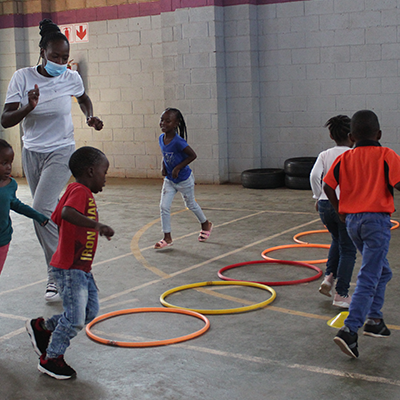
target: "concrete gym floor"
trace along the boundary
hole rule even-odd
[[[237,314],[207,315],[212,327],[203,335],[180,344],[143,348],[126,348],[103,345],[89,339],[83,330],[73,341],[64,358],[77,372],[77,379],[58,381],[37,371],[38,360],[23,326],[26,320],[42,315],[46,317],[62,310],[61,303],[46,304],[43,297],[46,280],[44,258],[29,219],[12,213],[14,234],[6,264],[0,278],[0,400],[40,399],[97,400],[124,399],[151,400],[210,399],[214,400],[303,399],[395,399],[400,397],[399,351],[400,347],[399,290],[400,230],[393,230],[389,260],[395,276],[388,285],[384,314],[393,335],[384,339],[359,336],[360,359],[350,359],[332,342],[337,329],[328,326],[326,321],[343,311],[332,306],[331,299],[318,293],[320,279],[301,285],[273,286],[277,293],[276,300],[264,308]],[[158,207],[162,180],[109,179],[103,192],[96,196],[101,220],[114,228],[116,233],[112,241],[100,238],[93,271],[100,290],[101,314],[117,310],[144,307],[162,307],[159,298],[166,290],[195,282],[218,281],[217,271],[226,265],[261,259],[260,252],[269,247],[294,243],[293,237],[296,233],[323,228],[315,211],[311,192],[286,189],[260,190],[245,189],[239,185],[196,185],[196,198],[215,227],[208,242],[197,242],[199,226],[193,214],[185,209],[179,194],[174,201],[172,222],[173,246],[157,252],[152,247],[161,237]],[[189,316],[167,313],[139,313],[110,319],[94,326],[92,332],[109,339],[132,342],[165,339],[186,335],[203,328],[204,322]],[[270,295],[268,291],[244,286],[208,287],[206,291],[184,290],[167,297],[167,301],[178,306],[200,309],[224,309],[245,306],[266,300]],[[225,275],[239,279],[266,281],[293,280],[315,275],[311,269],[275,264],[264,264],[227,271]],[[327,249],[307,249],[278,250],[270,255],[281,259],[306,260],[325,258]],[[19,199],[31,204],[29,189],[23,179],[19,179]],[[327,233],[302,238],[312,243],[330,243]],[[361,257],[358,255],[351,291],[353,292]],[[400,196],[396,193],[395,201],[398,208]],[[398,212],[391,218],[400,219]]]

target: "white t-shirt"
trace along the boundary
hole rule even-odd
[[[40,92],[38,105],[22,121],[24,147],[28,150],[43,153],[51,152],[62,147],[74,144],[74,131],[71,113],[71,96],[79,97],[83,95],[85,91],[82,80],[78,72],[69,70],[57,77],[46,77],[38,73],[37,66],[19,69],[15,72],[9,84],[7,93],[5,103],[20,103],[22,107],[28,103],[28,91],[34,89],[34,85],[37,84]]]
[[[343,153],[351,149],[350,147],[346,146],[336,146],[320,153],[311,171],[310,176],[310,182],[313,194],[313,198],[319,200],[328,200],[328,199],[322,187],[322,180],[329,170],[331,166],[337,157]],[[338,199],[340,194],[338,185],[336,192]]]

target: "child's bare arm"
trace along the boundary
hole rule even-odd
[[[109,240],[115,234],[112,228],[108,226],[96,221],[89,218],[80,213],[72,207],[64,206],[62,210],[61,217],[66,221],[74,225],[90,228],[95,230],[99,232],[101,236],[105,236]]]
[[[334,189],[324,182],[323,187],[324,191],[333,207],[338,214],[341,221],[345,222],[346,215],[344,214],[340,214],[339,211],[339,201],[336,195],[336,193],[335,189]]]
[[[334,189],[324,182],[323,185],[323,189],[325,193],[336,212],[338,212],[338,205],[339,203],[337,198],[335,189]]]
[[[197,158],[197,156],[194,150],[189,146],[187,146],[183,151],[184,153],[188,155],[188,157],[175,167],[172,172],[172,176],[174,179],[178,177],[179,171],[187,165],[189,164]]]

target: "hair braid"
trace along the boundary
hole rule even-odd
[[[350,131],[350,123],[351,121],[349,117],[344,115],[338,115],[333,117],[328,120],[324,126],[328,128],[332,137],[335,142],[342,142],[347,139],[348,135]]]
[[[186,123],[182,114],[179,109],[173,108],[168,108],[164,110],[166,111],[164,112],[173,112],[175,115],[178,121],[178,127],[179,135],[186,140],[187,140],[187,130]]]
[[[67,37],[61,32],[58,26],[49,19],[43,19],[39,24],[40,34],[42,38],[39,43],[39,47],[42,49],[47,49],[48,44],[53,41],[64,40],[69,44]]]

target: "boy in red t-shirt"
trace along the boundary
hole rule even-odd
[[[57,379],[68,379],[76,375],[75,371],[64,362],[64,354],[72,339],[84,326],[95,318],[99,310],[98,291],[91,272],[91,267],[97,244],[98,233],[110,240],[114,233],[112,228],[99,222],[97,209],[93,194],[100,192],[105,184],[109,163],[104,153],[95,148],[86,146],[79,149],[73,153],[69,161],[69,167],[76,181],[68,186],[52,215],[52,220],[59,226],[59,240],[57,249],[52,258],[51,263],[63,303],[64,313],[52,317],[45,321],[42,317],[25,322],[26,328],[30,336],[33,347],[40,356],[38,370]]]
[[[394,210],[393,187],[400,191],[400,157],[392,150],[380,145],[381,132],[379,122],[375,113],[369,110],[362,110],[355,113],[351,120],[351,136],[356,144],[354,148],[337,157],[324,179],[324,190],[332,205],[342,220],[346,222],[346,226],[350,237],[362,255],[362,264],[357,279],[356,287],[349,308],[349,314],[344,323],[345,325],[335,336],[334,341],[344,353],[354,358],[358,358],[358,329],[364,325],[363,335],[382,338],[390,336],[390,331],[384,324],[382,310],[386,286],[393,275],[386,257],[389,249],[391,223],[390,216]],[[339,184],[340,190],[340,201],[336,196],[335,189]]]

